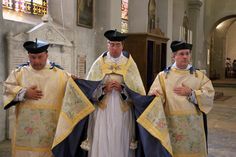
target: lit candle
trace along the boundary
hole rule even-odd
[[[192,44],[192,31],[190,31],[190,44]]]
[[[179,32],[179,41],[181,41],[181,30],[182,32],[181,27],[180,25]]]
[[[190,43],[190,30],[188,30],[187,33],[187,43]]]

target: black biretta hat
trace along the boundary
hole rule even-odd
[[[49,46],[50,45],[46,42],[42,41],[36,39],[36,41],[26,41],[23,45],[23,46],[28,52],[29,53],[35,54],[39,53],[46,52]]]
[[[179,50],[186,49],[192,50],[192,44],[187,43],[183,41],[172,41],[171,45],[170,46],[172,50],[172,52],[175,52]]]
[[[113,41],[122,41],[126,39],[128,37],[124,34],[123,34],[115,29],[116,30],[109,30],[104,33],[104,35],[108,40]]]

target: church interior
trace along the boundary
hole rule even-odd
[[[156,75],[172,63],[170,44],[172,40],[182,40],[187,42],[193,44],[191,63],[197,68],[205,72],[207,76],[211,79],[216,92],[213,110],[209,113],[208,120],[208,151],[209,157],[233,157],[236,153],[236,107],[235,103],[236,97],[236,0],[227,0],[223,1],[217,0],[140,0],[72,0],[68,1],[64,0],[0,0],[1,4],[0,10],[0,95],[2,95],[3,89],[3,82],[11,71],[20,64],[27,62],[27,54],[22,46],[25,41],[38,39],[48,41],[50,45],[49,50],[49,59],[56,62],[69,72],[85,79],[87,73],[95,59],[103,53],[106,49],[106,40],[103,35],[106,30],[115,29],[129,35],[125,42],[124,49],[130,53],[136,62],[146,89],[148,90]],[[0,157],[11,157],[11,146],[10,146],[13,116],[14,110],[3,111],[3,105],[0,105]],[[2,104],[3,98],[0,96],[0,104]]]

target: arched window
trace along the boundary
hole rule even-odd
[[[127,33],[128,31],[128,0],[121,0],[121,32],[123,33]]]
[[[15,11],[16,12],[21,12],[23,13],[37,15],[42,16],[46,14],[47,14],[47,0],[2,0],[2,4],[3,8]]]
[[[35,24],[39,24],[37,23],[41,22],[41,17],[46,14],[47,14],[48,10],[48,0],[2,0],[3,12],[3,18],[9,20],[21,22]]]

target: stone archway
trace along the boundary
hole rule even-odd
[[[227,54],[228,47],[229,47],[227,35],[228,37],[229,33],[230,35],[229,30],[236,20],[236,15],[231,15],[222,18],[216,21],[213,25],[207,39],[208,55],[209,72],[209,76],[212,80],[217,79],[224,79],[227,77],[231,76],[231,73],[229,76],[228,71],[228,70],[225,69],[225,59],[229,57]]]

